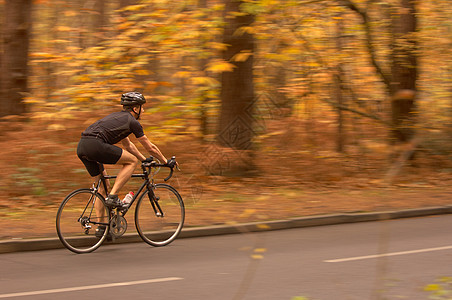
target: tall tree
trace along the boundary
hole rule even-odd
[[[335,89],[336,101],[339,107],[343,107],[344,105],[343,85],[342,81],[344,77],[343,66],[341,59],[336,64],[336,71],[334,75],[335,83]],[[339,153],[344,151],[345,139],[346,139],[344,127],[344,117],[342,109],[339,108],[337,111],[338,112],[337,121],[338,126],[337,131],[336,149]],[[343,50],[343,42],[344,28],[342,12],[337,15],[336,28],[336,48],[339,53]]]
[[[386,70],[378,60],[376,45],[372,32],[372,24],[373,20],[368,12],[373,3],[369,0],[365,9],[359,7],[351,0],[339,0],[343,5],[358,13],[361,18],[366,31],[367,45],[372,64],[385,85],[391,100],[392,130],[393,142],[406,142],[413,138],[414,132],[414,114],[416,107],[415,95],[416,93],[416,85],[418,74],[417,67],[417,46],[415,36],[417,29],[417,20],[416,1],[412,0],[401,0],[385,3],[379,3],[379,8],[386,7],[390,12],[390,22],[389,34],[391,38],[390,48],[391,54],[389,58],[390,62],[389,70]]]
[[[208,135],[208,121],[207,110],[208,98],[206,94],[206,91],[203,90],[200,95],[200,127],[203,138]],[[204,57],[205,58],[200,58],[198,61],[199,68],[200,70],[204,70],[207,64],[208,60]],[[207,0],[199,0],[198,3],[198,7],[200,10],[208,8],[207,7]]]
[[[406,142],[410,141],[413,137],[414,133],[414,114],[416,107],[415,97],[416,83],[418,75],[417,66],[417,47],[414,35],[417,29],[417,22],[415,1],[411,0],[400,0],[400,6],[395,8],[392,15],[392,31],[394,44],[392,48],[392,63],[391,68],[392,80],[390,86],[390,92],[392,99],[392,114],[393,136],[397,141]]]
[[[253,15],[239,12],[242,1],[232,0],[225,0],[225,11],[227,23],[224,29],[223,43],[227,45],[227,49],[223,53],[223,59],[235,65],[231,72],[223,72],[221,78],[221,111],[220,115],[218,137],[221,145],[237,150],[251,150],[252,146],[253,130],[253,106],[254,100],[253,67],[254,37],[244,29],[251,25],[254,19]]]
[[[6,0],[4,5],[3,37],[2,44],[3,51],[0,74],[1,78],[0,109],[0,116],[15,114],[21,114],[26,111],[26,107],[23,101],[24,96],[28,91],[28,58],[31,23],[32,0]]]

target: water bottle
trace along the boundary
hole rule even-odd
[[[134,194],[131,190],[125,197],[122,201],[123,205],[124,206],[128,206],[131,202],[133,198]]]

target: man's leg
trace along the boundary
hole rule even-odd
[[[96,201],[94,204],[94,206],[100,222],[106,222],[105,217],[105,210],[102,202],[100,201]],[[101,183],[100,189],[100,193],[104,195],[107,195],[107,192],[102,184]],[[92,178],[94,178],[94,184],[96,185],[98,182],[101,176],[101,174],[100,174]],[[104,175],[106,175],[106,173],[107,172],[103,171]]]
[[[110,195],[117,195],[117,194],[127,182],[131,177],[131,176],[136,168],[138,163],[138,160],[134,155],[129,152],[125,150],[123,150],[121,157],[118,161],[117,164],[122,164],[123,166],[122,168],[119,172],[116,179],[112,189],[111,188]]]

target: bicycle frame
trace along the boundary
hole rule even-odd
[[[157,201],[151,199],[155,199],[155,195],[152,187],[153,183],[150,181],[154,181],[149,178],[150,173],[143,167],[143,174],[132,174],[130,178],[140,178],[144,179],[144,181],[135,194],[132,199],[128,207],[118,209],[120,210],[122,216],[125,216],[129,209],[142,193],[145,187],[149,192],[150,201],[155,213],[159,216],[163,216],[163,212],[159,205]],[[98,191],[102,183],[102,185],[108,196],[108,190],[106,180],[118,178],[116,175],[101,175],[101,176],[96,186],[93,183],[93,190]]]

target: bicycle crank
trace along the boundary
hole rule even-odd
[[[127,223],[126,219],[122,216],[115,215],[110,221],[110,233],[114,238],[118,238],[121,236],[126,232],[127,228]]]

